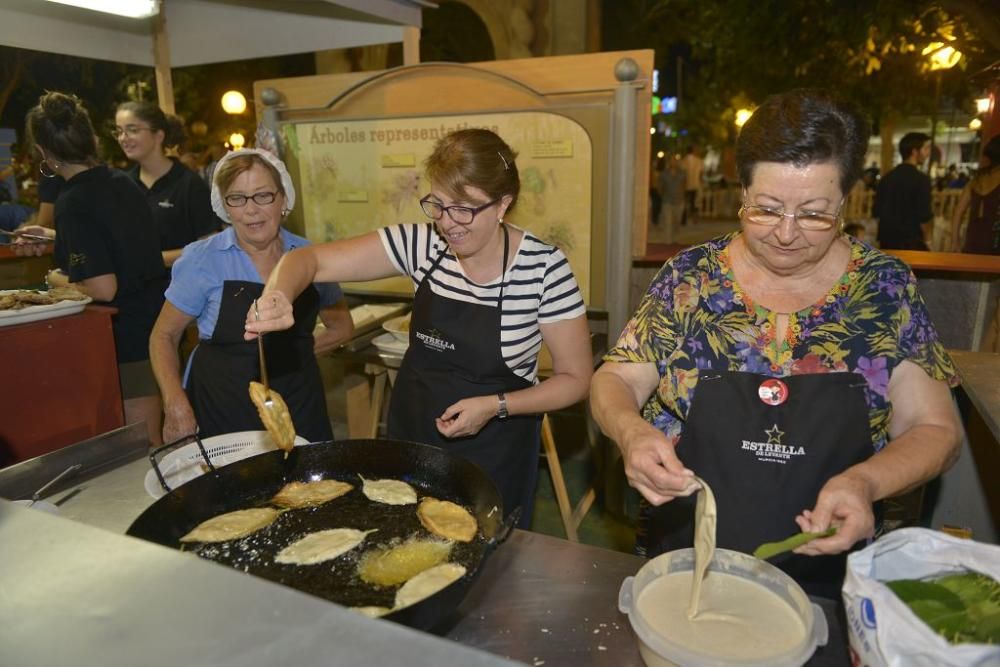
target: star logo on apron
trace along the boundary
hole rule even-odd
[[[771,429],[765,429],[765,433],[768,437],[767,444],[781,445],[781,439],[784,434],[784,432],[780,430],[775,423]]]

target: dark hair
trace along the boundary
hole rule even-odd
[[[216,168],[213,174],[213,180],[219,191],[224,198],[235,180],[241,174],[251,169],[256,165],[264,167],[272,177],[278,192],[287,197],[282,183],[281,176],[277,169],[265,159],[255,154],[245,154],[228,159]]]
[[[437,185],[453,198],[468,198],[467,188],[471,186],[480,189],[492,199],[498,199],[508,194],[513,198],[507,210],[513,209],[517,201],[520,188],[519,174],[515,161],[517,154],[496,134],[489,130],[476,128],[460,130],[450,133],[439,140],[432,153],[425,162],[427,176],[432,183]]]
[[[180,146],[186,138],[183,121],[176,116],[166,114],[156,104],[145,101],[130,101],[120,104],[117,108],[117,112],[129,112],[148,124],[153,132],[160,131],[164,132],[163,147],[167,148]]]
[[[26,114],[26,133],[29,141],[41,147],[53,157],[69,163],[85,164],[97,160],[97,142],[89,114],[78,97],[57,92],[47,92],[39,98],[39,103]]]
[[[924,144],[930,141],[930,136],[921,132],[911,132],[904,135],[900,141],[899,146],[899,152],[903,160],[907,160],[914,151],[918,151],[922,148]]]
[[[828,92],[820,89],[798,89],[768,97],[744,125],[737,141],[736,160],[740,179],[744,188],[751,187],[755,166],[760,162],[790,163],[800,168],[814,163],[833,162],[839,167],[841,192],[846,194],[861,176],[870,133],[871,124],[867,116],[850,104],[835,98]]]
[[[990,139],[982,149],[982,155],[988,158],[990,162],[989,169],[1000,168],[1000,134]]]

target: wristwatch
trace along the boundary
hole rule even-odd
[[[508,413],[506,397],[504,392],[499,392],[497,396],[499,400],[499,403],[496,415],[498,419],[503,420],[508,417]]]

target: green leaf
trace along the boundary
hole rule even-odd
[[[761,544],[758,548],[753,551],[753,556],[760,559],[767,559],[785,552],[790,551],[815,539],[828,537],[836,534],[836,527],[831,527],[826,530],[821,532],[803,532],[780,541]]]

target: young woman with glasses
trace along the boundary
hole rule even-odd
[[[118,142],[126,157],[135,164],[126,172],[139,186],[147,198],[157,225],[164,262],[169,267],[176,261],[185,245],[222,229],[222,222],[211,209],[209,188],[200,176],[183,165],[178,159],[167,156],[165,149],[179,147],[185,139],[183,125],[179,118],[167,115],[154,103],[131,101],[118,106],[112,135]]]
[[[47,282],[53,287],[71,284],[98,301],[114,306],[119,310],[112,320],[126,422],[146,421],[151,442],[159,444],[160,402],[148,359],[149,336],[161,304],[167,278],[151,212],[142,194],[125,174],[108,168],[98,160],[96,138],[87,111],[77,97],[56,92],[44,94],[27,115],[27,134],[40,156],[42,176],[58,176],[66,180],[55,203],[55,236],[54,259],[59,268],[48,273]]]
[[[212,208],[229,226],[222,232],[188,245],[174,266],[165,302],[150,339],[151,362],[164,400],[164,441],[171,441],[197,431],[204,437],[232,432],[261,429],[262,424],[248,393],[249,382],[260,378],[257,344],[244,339],[245,316],[283,255],[310,242],[284,229],[281,222],[295,204],[295,191],[284,164],[265,150],[247,149],[227,153],[215,168],[212,195]],[[270,386],[282,395],[289,407],[297,433],[314,442],[333,438],[316,354],[330,350],[352,337],[353,322],[339,286],[327,280],[306,286],[295,301],[296,327],[264,338]],[[183,382],[177,350],[183,331],[196,320],[200,341],[189,360]],[[320,333],[313,335],[318,315],[324,326]]]
[[[521,527],[530,525],[539,453],[540,414],[576,403],[586,395],[593,365],[584,303],[564,253],[524,230],[503,221],[516,204],[520,187],[515,153],[500,137],[484,128],[456,131],[440,140],[425,164],[431,191],[420,202],[430,223],[394,225],[356,238],[304,248],[287,255],[273,273],[261,302],[260,321],[247,319],[248,339],[261,332],[285,329],[298,321],[291,302],[313,280],[370,280],[403,274],[410,276],[415,289],[409,344],[393,389],[388,418],[389,437],[436,445],[474,461],[491,476],[503,495],[505,514],[522,507]],[[553,358],[553,375],[538,383],[538,353],[544,340]]]
[[[741,130],[735,154],[744,192],[739,231],[686,250],[667,261],[593,380],[591,404],[599,425],[621,448],[628,480],[643,496],[637,539],[638,552],[650,557],[692,544],[695,475],[706,481],[715,493],[718,514],[717,546],[745,552],[800,532],[838,528],[835,535],[814,541],[774,561],[813,593],[838,597],[847,551],[880,530],[875,509],[880,500],[912,489],[947,469],[957,456],[961,431],[948,387],[957,383],[956,371],[939,339],[907,265],[842,233],[842,202],[861,174],[870,131],[868,119],[821,90],[799,90],[768,98]]]

